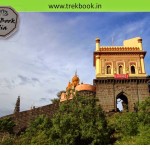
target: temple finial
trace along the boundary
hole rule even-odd
[[[77,70],[76,68],[75,74],[77,77]]]
[[[112,46],[114,46],[114,37],[112,35]]]

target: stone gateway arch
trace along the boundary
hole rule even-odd
[[[135,103],[138,103],[143,100],[147,97],[150,96],[150,78],[146,73],[145,69],[144,58],[146,54],[146,52],[143,48],[142,43],[142,39],[139,37],[135,37],[137,38],[134,38],[123,41],[123,46],[101,46],[100,44],[100,40],[98,37],[96,40],[96,46],[93,57],[93,63],[95,68],[96,76],[94,80],[93,79],[93,83],[96,87],[96,96],[99,100],[99,102],[98,103],[102,105],[103,109],[107,112],[113,111],[117,111],[117,99],[119,98],[123,100],[123,110],[126,111],[134,111],[134,107]]]

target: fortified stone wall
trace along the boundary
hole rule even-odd
[[[128,111],[133,111],[134,109],[134,103],[136,103],[145,100],[146,97],[150,96],[148,85],[148,81],[150,81],[150,78],[146,78],[138,79],[135,78],[127,80],[116,80],[112,78],[103,79],[96,79],[95,78],[94,83],[96,86],[96,96],[99,100],[99,102],[98,102],[106,112],[113,111],[117,109],[117,105],[116,101],[118,96],[122,94],[126,96],[128,100]]]
[[[96,83],[96,96],[99,100],[98,105],[99,103],[102,107],[104,111],[105,109],[106,113],[107,111],[115,109],[114,106],[114,97],[113,84],[111,83],[107,83],[103,82],[105,83]]]
[[[96,93],[95,92],[85,91],[79,91],[79,94],[84,95],[93,96],[96,94],[96,96],[99,100],[98,104],[101,104],[102,107],[105,112],[117,111],[117,105],[116,101],[119,95],[122,94],[126,96],[128,101],[128,111],[133,111],[134,109],[134,103],[139,102],[143,100],[145,100],[146,97],[150,96],[150,92],[148,86],[148,81],[150,84],[150,78],[139,78],[141,79],[134,78],[126,80],[125,79],[121,80],[116,80],[113,78],[102,78],[98,79],[94,79],[94,84],[96,87]],[[53,104],[52,104],[37,108],[34,108],[30,110],[21,112],[16,112],[13,114],[0,118],[1,119],[8,117],[13,117],[11,118],[15,121],[16,125],[14,128],[15,133],[18,133],[25,130],[25,129],[29,124],[30,121],[34,120],[37,116],[42,115],[46,115],[50,117],[52,117],[57,110],[59,106],[59,103],[55,103]]]
[[[5,116],[1,118],[0,119],[7,118],[5,117],[10,117],[14,120],[12,121],[15,121],[16,125],[14,128],[14,132],[17,133],[21,132],[21,131],[25,130],[25,129],[29,124],[29,122],[33,120],[40,115],[45,115],[49,117],[52,117],[57,110],[59,106],[59,103],[55,103],[53,104],[47,105],[42,107],[34,108],[33,109],[21,112],[19,112],[9,115]]]
[[[95,97],[96,93],[91,91],[87,91],[83,90],[85,91],[78,91],[78,93],[81,97],[82,96]]]
[[[150,86],[149,89],[147,84],[148,83],[139,83],[138,86],[139,99],[140,101],[144,100],[146,94],[147,96],[148,92],[150,97],[150,88],[149,90]]]

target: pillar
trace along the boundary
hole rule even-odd
[[[141,54],[140,57],[141,65],[142,73],[146,73],[145,72],[144,59],[144,58],[143,54],[142,56]]]
[[[141,51],[143,49],[142,44],[142,39],[138,39],[138,46]]]
[[[96,76],[101,73],[100,69],[101,71],[100,66],[101,68],[100,56],[96,56]]]
[[[100,45],[100,39],[98,38],[96,38],[96,51],[99,51]]]

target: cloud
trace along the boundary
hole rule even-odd
[[[20,80],[19,84],[21,85],[30,84],[34,86],[37,84],[40,84],[40,82],[38,78],[32,77],[30,78],[22,75],[18,75],[18,77]]]
[[[30,79],[24,76],[20,75],[17,76],[20,78],[21,82],[20,84],[25,84],[29,82],[30,80]]]
[[[13,112],[14,106],[19,94],[21,97],[21,111],[29,109],[32,105],[36,107],[49,104],[51,99],[56,97],[57,92],[65,89],[69,80],[71,80],[77,68],[77,70],[80,80],[86,83],[92,84],[93,80],[95,77],[95,71],[93,65],[93,52],[95,48],[95,38],[100,36],[102,45],[111,45],[112,38],[114,35],[114,43],[117,45],[122,45],[123,40],[137,36],[141,36],[143,39],[143,48],[148,51],[147,55],[145,59],[146,63],[146,71],[150,74],[149,64],[150,64],[149,40],[150,28],[149,30],[150,21],[149,23],[150,17],[149,13],[20,13],[20,24],[18,32],[16,33],[10,38],[6,40],[0,40],[0,93],[0,102],[1,106],[0,111],[0,116],[8,114]]]
[[[40,98],[40,101],[39,99],[40,104],[43,103],[50,103],[50,99],[48,98]]]
[[[39,79],[34,77],[30,79],[32,80],[32,81],[36,83],[40,83]]]

